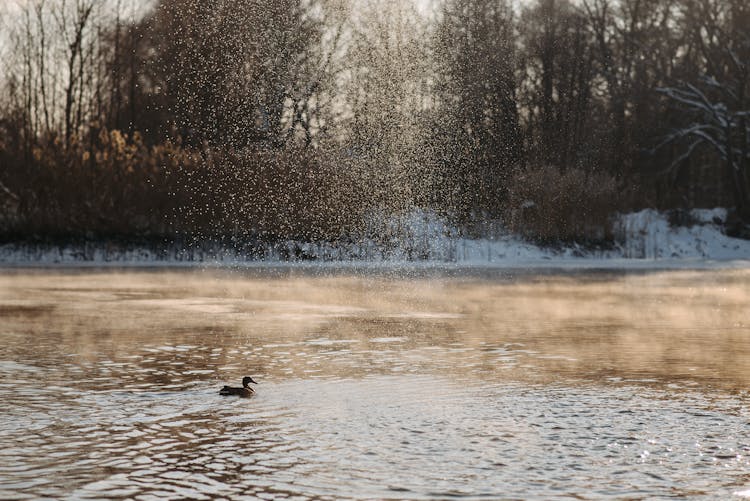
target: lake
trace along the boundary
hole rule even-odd
[[[750,269],[607,272],[483,270],[368,270],[283,267],[257,270],[97,269],[3,270],[0,282],[0,499],[49,498],[337,499],[346,498],[630,499],[750,497]],[[248,400],[217,395],[223,384],[238,385],[245,374],[257,379],[257,394]]]

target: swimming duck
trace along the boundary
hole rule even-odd
[[[258,384],[251,377],[247,376],[242,379],[242,387],[235,387],[225,386],[220,390],[219,395],[236,395],[242,397],[248,397],[252,396],[255,392],[250,386],[249,388],[249,383]]]

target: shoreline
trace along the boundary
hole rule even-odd
[[[0,267],[34,267],[211,268],[246,269],[271,267],[329,269],[341,268],[364,269],[589,269],[687,269],[750,268],[750,241],[727,236],[718,222],[725,214],[725,209],[697,210],[692,212],[698,223],[687,226],[671,226],[665,214],[649,209],[620,216],[616,239],[606,246],[584,245],[574,242],[545,245],[531,242],[511,233],[503,233],[490,237],[468,237],[423,213],[418,222],[412,221],[399,232],[379,237],[346,238],[330,241],[274,240],[218,238],[165,240],[152,239],[114,240],[93,238],[76,241],[9,241],[0,245]]]
[[[680,259],[575,258],[511,260],[488,262],[393,261],[272,261],[268,260],[248,261],[89,261],[43,262],[32,261],[0,262],[0,272],[32,270],[70,270],[92,271],[96,270],[111,271],[117,270],[144,271],[168,270],[221,271],[288,271],[342,273],[352,272],[421,273],[434,272],[447,275],[473,275],[484,272],[529,272],[537,274],[563,272],[654,272],[676,270],[717,270],[750,269],[750,258],[722,260],[684,258]]]

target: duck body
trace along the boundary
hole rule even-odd
[[[220,395],[227,396],[236,395],[242,397],[248,397],[252,396],[255,392],[252,388],[247,387],[236,387],[224,386],[219,392]]]
[[[258,384],[250,377],[245,377],[242,382],[243,386],[241,387],[233,387],[225,385],[219,392],[220,395],[227,396],[237,396],[246,398],[253,396],[256,392],[249,386],[249,382],[250,383]]]

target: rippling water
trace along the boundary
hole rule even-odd
[[[489,277],[425,272],[413,277],[340,273],[325,277],[288,269],[272,272],[168,271],[4,271],[0,282],[0,498],[292,498],[296,499],[485,497],[490,499],[750,497],[750,270],[509,276],[496,271]],[[218,388],[250,374],[260,383],[252,399],[220,398]]]

